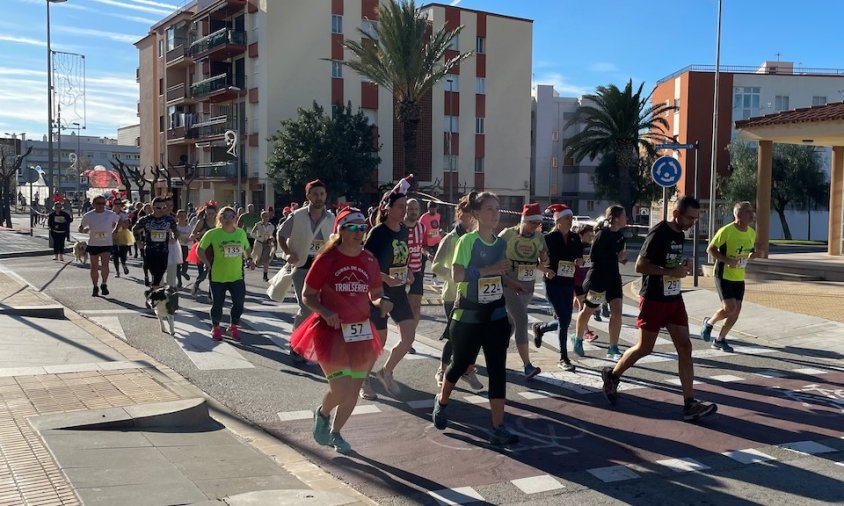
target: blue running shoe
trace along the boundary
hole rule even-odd
[[[534,364],[528,363],[524,368],[524,373],[526,380],[531,380],[541,372],[540,368],[533,365]]]
[[[447,426],[448,422],[447,418],[444,412],[448,405],[443,405],[439,403],[440,397],[439,393],[435,397],[435,401],[432,413],[432,417],[434,425],[438,430],[445,430]]]
[[[573,350],[576,355],[580,357],[586,357],[585,352],[583,348],[583,339],[573,336],[571,339],[573,347]]]
[[[490,445],[500,447],[518,443],[519,439],[518,435],[512,433],[507,427],[508,426],[502,424],[494,430],[490,438]]]
[[[342,454],[346,454],[352,451],[351,445],[341,436],[339,432],[335,432],[330,434],[330,445],[334,447],[335,451]]]
[[[619,349],[617,345],[611,345],[608,347],[607,354],[607,358],[618,360],[622,357],[622,354]]]
[[[711,339],[711,333],[713,329],[713,326],[709,324],[710,318],[706,316],[703,320],[700,333],[701,338],[706,342],[709,342]]]
[[[314,412],[314,421],[313,436],[315,441],[320,445],[327,446],[331,444],[330,423],[329,417],[323,416],[320,412],[320,407],[317,407]]]

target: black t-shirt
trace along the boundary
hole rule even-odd
[[[604,228],[599,230],[591,246],[590,257],[593,264],[592,268],[589,272],[590,277],[596,277],[600,276],[603,279],[612,279],[620,277],[618,262],[618,254],[625,249],[626,241],[621,230],[617,231],[613,231],[608,228]]]
[[[545,236],[546,244],[548,248],[549,266],[557,274],[551,279],[545,278],[545,282],[549,284],[555,284],[570,285],[574,283],[576,270],[574,262],[581,259],[584,253],[584,247],[578,235],[570,231],[565,238],[560,230],[555,230]],[[565,263],[561,266],[560,261]]]
[[[651,264],[668,269],[672,269],[680,265],[683,261],[683,246],[686,238],[682,231],[676,231],[671,228],[668,222],[662,221],[650,230],[643,244],[639,255],[649,260]],[[639,294],[648,300],[661,301],[669,301],[681,298],[681,283],[677,279],[661,275],[643,275],[641,288]]]
[[[370,232],[365,242],[364,247],[374,255],[378,261],[381,271],[389,275],[395,275],[403,268],[407,267],[409,257],[408,236],[408,230],[402,223],[398,232],[396,232],[390,229],[386,224],[382,223],[374,227]],[[384,284],[385,290],[388,286]]]
[[[178,237],[177,223],[173,217],[169,215],[165,215],[157,218],[150,214],[139,219],[136,227],[141,229],[146,250],[154,251],[166,254],[169,250],[169,239],[172,237]]]
[[[49,230],[57,234],[61,234],[68,235],[70,228],[70,224],[72,221],[72,217],[66,211],[60,211],[59,213],[51,212],[48,218],[48,224]]]

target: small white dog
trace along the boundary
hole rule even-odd
[[[89,255],[87,251],[87,246],[88,246],[86,241],[77,241],[73,247],[73,253],[75,257],[76,261],[83,265],[87,264],[89,260]]]
[[[167,286],[145,291],[147,305],[152,308],[158,318],[161,332],[167,333],[164,323],[166,321],[169,326],[169,334],[175,337],[174,318],[175,313],[178,309],[179,296],[177,290],[172,287]]]

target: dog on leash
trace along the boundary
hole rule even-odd
[[[88,246],[86,241],[79,241],[74,244],[73,249],[73,253],[75,257],[76,261],[83,265],[87,264],[89,260],[89,255],[87,251],[87,246]]]
[[[175,336],[174,319],[175,312],[178,310],[179,297],[178,292],[174,287],[166,286],[150,290],[145,291],[147,305],[153,310],[157,317],[160,325],[161,332],[167,333],[164,322],[168,323],[170,336]]]

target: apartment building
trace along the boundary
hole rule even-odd
[[[272,146],[266,141],[279,127],[282,120],[295,117],[299,107],[310,107],[314,101],[327,108],[332,104],[351,102],[353,109],[361,109],[378,132],[382,161],[374,180],[385,185],[404,175],[404,162],[399,123],[395,120],[391,94],[340,64],[351,55],[341,46],[344,39],[362,37],[357,29],[369,30],[378,20],[378,0],[270,1],[246,0],[198,0],[153,26],[147,36],[135,44],[139,52],[141,166],[164,165],[178,171],[197,164],[191,200],[239,201],[264,206],[302,195],[282,196],[274,192],[264,165]],[[416,178],[420,187],[449,200],[474,189],[495,191],[501,195],[503,208],[517,209],[530,197],[530,85],[532,46],[532,21],[440,4],[431,4],[421,7],[434,28],[465,26],[452,50],[477,53],[452,72],[424,101],[420,127]],[[227,131],[234,131],[238,142],[236,156],[224,138]]]
[[[551,203],[564,203],[570,206],[577,215],[587,215],[593,217],[600,216],[610,203],[596,194],[592,178],[596,167],[600,164],[601,158],[597,157],[593,160],[586,158],[577,162],[566,153],[568,139],[582,130],[583,126],[575,125],[567,128],[567,124],[574,116],[576,110],[583,102],[583,97],[561,97],[552,85],[536,85],[532,95],[532,127],[531,200],[546,206]]]

